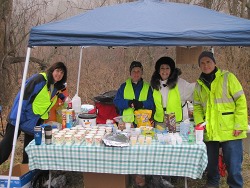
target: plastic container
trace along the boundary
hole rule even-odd
[[[79,124],[83,126],[87,123],[89,123],[91,127],[92,126],[96,126],[96,116],[98,115],[94,114],[86,114],[82,113],[84,114],[79,114],[78,116],[79,120]]]
[[[181,122],[180,125],[180,134],[185,137],[189,137],[188,136],[189,131],[190,123],[185,122]]]
[[[191,125],[190,124],[188,138],[188,142],[191,144],[193,144],[195,140],[194,133],[194,127]]]
[[[195,128],[196,142],[196,144],[202,144],[203,142],[204,127],[199,125],[198,124]]]
[[[74,109],[75,113],[80,113],[81,111],[81,98],[76,94],[72,99],[72,108]]]

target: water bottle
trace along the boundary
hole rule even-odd
[[[52,126],[50,125],[48,125],[44,127],[45,137],[45,144],[48,144],[46,145],[51,144],[52,144]]]
[[[42,139],[42,127],[40,126],[35,126],[34,129],[34,134],[35,144],[37,145],[41,145]]]
[[[114,125],[114,124],[113,120],[108,119],[106,120],[106,124],[108,127],[112,127],[112,132],[115,133],[117,132],[117,129]]]
[[[194,133],[194,128],[191,124],[190,127],[188,137],[188,142],[191,144],[193,144],[195,140]]]

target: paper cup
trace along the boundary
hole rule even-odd
[[[138,140],[138,141],[140,145],[144,145],[145,137],[144,135],[139,135]]]
[[[111,133],[112,131],[112,127],[106,127],[106,131],[107,133]]]
[[[54,142],[56,145],[60,145],[64,144],[64,135],[56,134],[54,137]]]
[[[65,145],[69,145],[68,146],[72,145],[73,141],[73,139],[72,135],[68,134],[67,133],[64,137],[65,143]]]
[[[75,136],[74,134],[74,144],[76,145],[80,145],[82,142],[82,136],[80,134],[76,134]]]
[[[150,136],[146,136],[146,143],[147,145],[151,145],[152,143],[152,137]]]
[[[71,130],[69,129],[71,128],[65,128],[62,130],[67,131]]]
[[[137,141],[137,137],[136,136],[132,136],[131,138],[130,136],[130,142],[133,147],[135,145]]]
[[[94,141],[96,146],[100,146],[102,141],[102,137],[98,135],[94,136]]]
[[[86,135],[85,138],[86,145],[92,145],[93,143],[93,136],[91,135]]]

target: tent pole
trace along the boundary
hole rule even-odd
[[[79,89],[80,75],[81,71],[82,57],[82,52],[84,47],[81,47],[80,52],[79,66],[78,71],[77,87],[77,91],[76,94],[78,97]]]
[[[31,51],[31,47],[28,47],[26,56],[25,65],[24,69],[22,82],[19,101],[18,107],[17,116],[15,127],[14,137],[13,140],[13,144],[11,158],[9,172],[7,188],[10,188],[10,182],[12,174],[12,170],[14,161],[15,150],[17,139],[17,138],[19,127],[21,112],[22,105],[24,93],[24,91],[26,79],[28,68],[30,56]]]

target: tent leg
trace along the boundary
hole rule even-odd
[[[79,89],[80,75],[81,71],[82,57],[82,52],[84,47],[81,47],[80,52],[79,66],[78,71],[77,85],[77,90],[76,95],[78,96]]]
[[[185,185],[185,188],[188,188],[187,181],[187,177],[185,177],[185,183],[184,181]]]
[[[17,117],[15,127],[15,129],[13,141],[13,145],[12,149],[10,165],[9,172],[7,188],[10,188],[10,182],[12,174],[12,170],[14,161],[15,150],[17,139],[17,138],[19,127],[21,112],[22,105],[24,93],[25,84],[26,80],[27,73],[28,71],[29,59],[30,59],[31,47],[28,47],[26,57],[24,70],[23,75],[22,84],[20,93],[20,97],[18,106]]]
[[[52,174],[50,169],[49,171],[49,179],[48,188],[51,188],[51,175],[52,177],[51,173]]]

